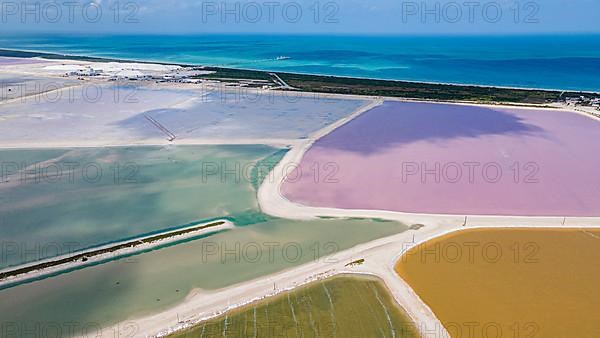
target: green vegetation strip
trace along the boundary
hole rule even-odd
[[[133,240],[121,243],[117,243],[113,246],[103,248],[84,252],[70,256],[25,267],[0,273],[0,280],[10,277],[19,275],[34,271],[45,269],[81,260],[81,261],[86,262],[89,258],[121,250],[127,248],[134,248],[141,245],[153,243],[162,240],[162,239],[174,237],[225,224],[224,220],[199,226],[191,227],[179,230],[160,233],[152,236]]]
[[[566,97],[575,97],[584,96],[590,98],[596,98],[600,97],[599,93],[573,92],[565,92],[553,90],[526,89],[446,84],[354,78],[344,77],[296,74],[292,73],[277,73],[287,84],[301,91],[335,94],[398,97],[401,98],[440,101],[470,101],[484,103],[495,103],[543,104],[561,101]],[[272,79],[268,72],[247,70],[241,70],[212,67],[206,67],[207,70],[215,71],[211,74],[199,76],[208,79],[223,78],[230,79]]]
[[[365,259],[359,259],[354,261],[353,261],[345,265],[346,267],[350,266],[354,266],[361,265],[365,262]]]
[[[536,104],[540,104],[559,101],[563,97],[581,96],[600,97],[600,94],[555,91],[551,90],[518,89],[480,86],[457,85],[401,81],[393,81],[327,76],[303,75],[298,74],[278,73],[279,76],[291,86],[304,91],[342,94],[397,97],[429,100],[450,101],[506,102]]]
[[[405,313],[395,302],[381,281],[373,277],[352,277],[348,274],[321,281],[313,282],[305,287],[278,295],[232,311],[188,329],[174,334],[170,337],[182,338],[201,337],[357,337],[419,337],[415,327]]]
[[[543,104],[561,101],[568,97],[576,97],[583,96],[589,98],[600,98],[600,93],[533,89],[510,88],[487,86],[445,84],[405,81],[368,79],[345,77],[283,73],[276,74],[292,87],[302,91],[337,94],[397,97],[401,98],[440,101],[470,101],[484,103],[496,103]],[[273,79],[268,72],[251,70],[243,70],[214,67],[206,67],[205,69],[215,72],[208,75],[202,75],[201,78],[212,79],[218,78],[229,79],[259,79],[264,80]]]

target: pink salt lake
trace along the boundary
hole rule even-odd
[[[369,111],[317,141],[304,157],[300,165],[301,174],[284,183],[282,191],[286,198],[304,205],[350,209],[371,209],[418,213],[486,215],[553,216],[600,216],[600,123],[588,117],[566,111],[479,107],[475,106],[425,103],[387,102]],[[315,169],[316,162],[320,168],[318,175]]]

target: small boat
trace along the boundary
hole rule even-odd
[[[288,56],[279,56],[275,58],[277,59],[276,60],[278,61],[283,60],[287,60],[292,58]]]

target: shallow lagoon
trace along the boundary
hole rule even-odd
[[[156,144],[164,141],[169,137],[147,118],[152,118],[174,134],[178,140],[193,140],[214,143],[235,144],[237,140],[256,140],[257,145],[273,139],[284,140],[304,138],[345,116],[350,114],[366,102],[361,100],[337,99],[316,95],[299,96],[295,93],[275,93],[271,91],[260,91],[253,94],[249,91],[211,90],[200,85],[193,89],[177,89],[173,86],[165,85],[148,86],[141,83],[116,83],[112,84],[90,84],[67,89],[48,98],[42,97],[38,100],[32,98],[25,101],[4,106],[0,115],[0,143],[5,146],[32,147],[38,146],[43,141],[49,144],[102,146],[107,145],[125,145],[143,142]]]
[[[383,283],[376,278],[363,276],[342,275],[314,283],[235,310],[185,331],[171,336],[176,338],[199,337],[219,337],[224,334],[236,337],[360,337],[400,337],[404,338],[419,337],[415,328],[406,314],[396,303]]]
[[[204,238],[108,263],[91,267],[35,282],[0,291],[0,311],[3,322],[47,326],[53,323],[80,323],[79,329],[87,323],[97,323],[102,326],[111,326],[115,323],[165,309],[183,300],[193,288],[214,289],[253,279],[291,267],[317,259],[336,259],[331,254],[371,240],[404,231],[406,227],[397,223],[365,220],[337,220],[291,221],[266,217],[261,221]],[[219,248],[216,255],[206,255],[215,245]],[[274,245],[273,255],[269,254],[268,245]],[[222,257],[226,248],[231,253]],[[261,252],[260,259],[256,260],[257,252]],[[255,251],[256,245],[262,250]],[[286,246],[288,253],[283,253]]]
[[[97,84],[89,84],[85,86],[80,86],[69,89],[64,89],[58,94],[47,98],[43,96],[38,100],[31,98],[21,102],[5,105],[0,114],[0,143],[5,146],[14,146],[25,147],[29,145],[35,146],[41,143],[82,146],[90,143],[97,145],[126,144],[141,140],[138,136],[132,135],[128,129],[115,126],[118,122],[131,116],[154,109],[170,107],[190,99],[192,95],[186,91],[166,90],[154,90],[137,85]],[[166,137],[156,128],[156,137],[163,141]]]
[[[286,150],[258,145],[246,146],[202,146],[110,148],[15,151],[2,151],[3,155],[15,162],[38,163],[63,163],[67,161],[95,161],[102,166],[134,160],[139,166],[138,178],[142,183],[114,184],[112,173],[93,184],[80,179],[73,184],[31,184],[13,179],[1,184],[2,238],[11,242],[42,243],[73,241],[88,244],[113,240],[209,218],[230,217],[237,225],[234,229],[168,246],[129,257],[0,290],[0,311],[3,323],[47,327],[54,324],[79,323],[79,329],[89,324],[105,326],[131,318],[159,311],[180,302],[194,289],[216,289],[262,276],[325,257],[356,245],[406,230],[406,226],[397,223],[372,220],[336,220],[294,221],[270,217],[259,212],[256,200],[256,188],[263,179],[269,179],[267,170],[280,160]],[[222,168],[207,176],[206,184],[202,178],[202,162],[209,161],[232,168],[257,161],[263,170],[250,170],[246,179],[241,175],[239,182],[232,178],[222,181]],[[207,256],[207,250],[217,245],[218,254]],[[222,251],[236,249],[238,254],[221,256]],[[11,255],[11,263],[21,262],[20,255]],[[271,256],[268,245],[276,245]],[[262,253],[260,259],[256,259],[256,252]]]
[[[304,138],[317,131],[350,114],[364,104],[363,100],[333,98],[325,94],[312,94],[302,95],[292,92],[277,93],[270,91],[261,90],[253,92],[245,89],[228,91],[218,90],[206,91],[202,96],[178,106],[167,109],[157,109],[145,112],[161,123],[181,139],[293,139]],[[156,131],[145,120],[144,116],[137,115],[119,123],[120,126],[131,128],[145,136],[153,135]]]
[[[600,156],[591,155],[600,153],[600,143],[589,141],[600,139],[600,123],[582,114],[550,109],[546,110],[390,101],[363,114],[317,141],[300,163],[302,172],[310,172],[316,162],[322,167],[329,163],[334,164],[336,184],[331,184],[323,180],[317,182],[307,175],[292,183],[285,183],[281,191],[290,199],[306,205],[352,209],[373,209],[405,212],[474,215],[569,216],[600,216],[598,187],[600,178],[595,169],[600,167]]]
[[[88,148],[53,150],[0,150],[0,157],[3,167],[0,189],[0,234],[5,245],[18,246],[16,252],[4,255],[0,261],[0,268],[6,266],[56,255],[59,248],[64,253],[83,248],[213,218],[250,214],[258,212],[252,169],[260,169],[264,176],[286,151],[258,144],[237,146],[211,146]],[[230,175],[223,179],[222,170],[234,168],[239,165],[237,177]],[[13,164],[26,169],[15,174]],[[254,165],[265,158],[267,162]],[[244,167],[249,168],[242,173]]]
[[[600,328],[598,324],[598,307],[600,303],[600,268],[600,229],[562,229],[550,228],[545,229],[473,229],[457,232],[431,240],[410,250],[397,264],[396,270],[409,284],[444,324],[452,337],[501,337],[600,337]],[[473,333],[469,334],[468,323],[475,323]]]

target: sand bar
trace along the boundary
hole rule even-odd
[[[226,220],[213,221],[213,222],[197,224],[187,227],[160,232],[130,240],[113,243],[35,262],[14,267],[7,268],[0,271],[0,289],[9,287],[18,283],[76,268],[137,253],[146,250],[194,237],[233,228],[235,224]]]

